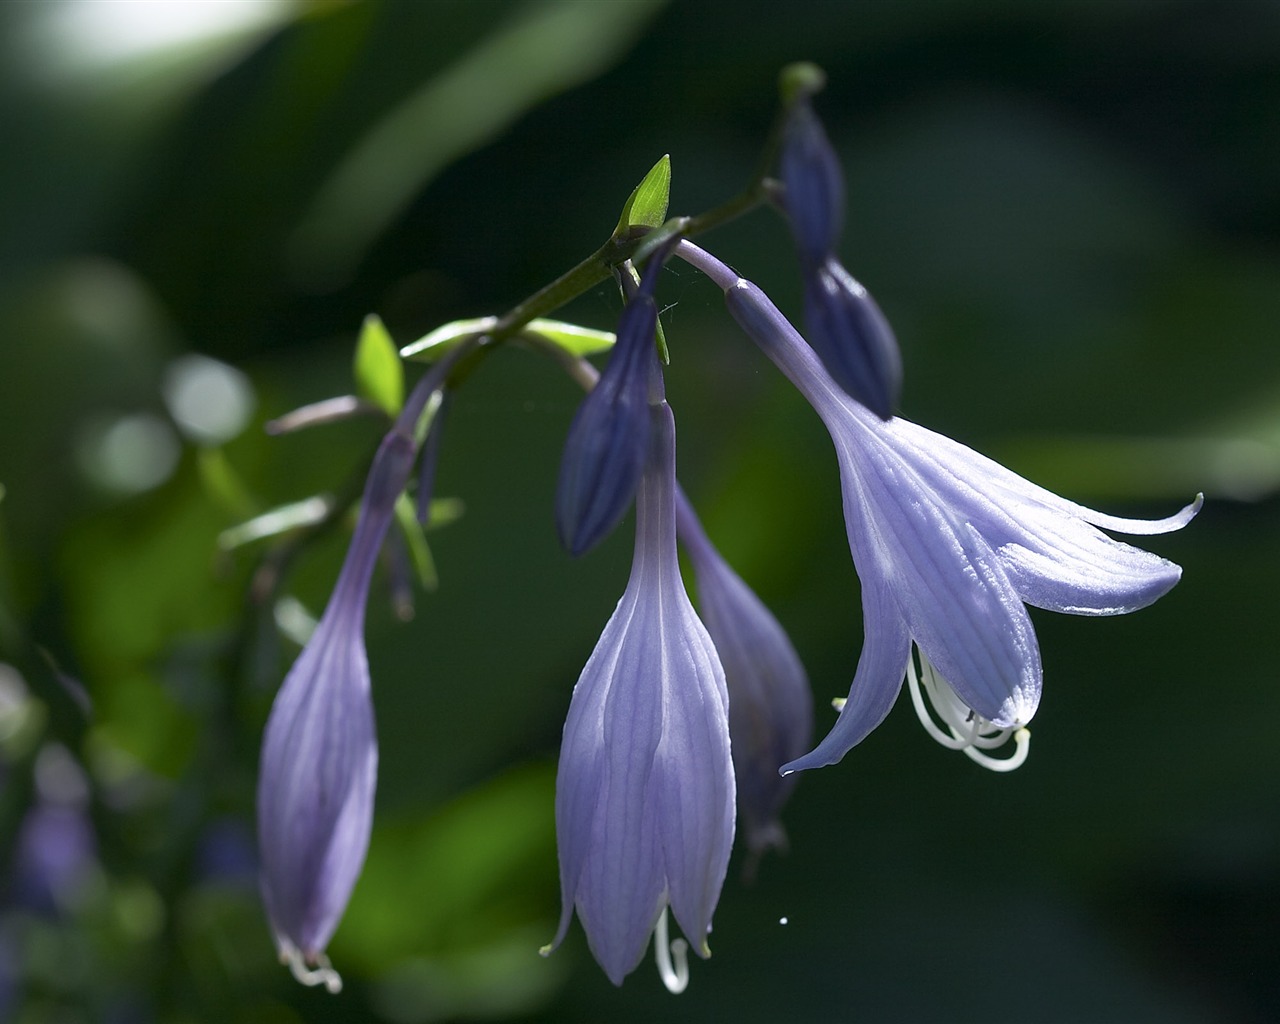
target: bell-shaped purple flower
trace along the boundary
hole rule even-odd
[[[909,667],[917,707],[924,709],[917,690],[922,681],[949,733],[932,724],[931,732],[989,766],[1002,766],[983,752],[1013,736],[1019,745],[1015,764],[1025,755],[1026,727],[1039,703],[1042,678],[1039,648],[1026,605],[1080,615],[1119,615],[1151,604],[1179,580],[1181,569],[1167,560],[1107,537],[1098,528],[1143,535],[1179,530],[1197,513],[1200,499],[1173,516],[1155,521],[1116,518],[1079,506],[1029,482],[965,446],[902,419],[881,420],[847,397],[798,333],[757,287],[740,278],[725,290],[731,314],[794,383],[822,418],[837,449],[850,547],[862,583],[865,642],[851,690],[835,726],[815,750],[783,767],[786,772],[835,763],[883,720],[897,696]],[[920,653],[920,673],[910,661],[913,642]]]
[[[416,424],[425,407],[460,354],[461,349],[445,357],[414,389],[393,429],[384,438],[374,458],[364,491],[358,520],[340,575],[315,631],[287,675],[275,699],[265,731],[258,787],[258,825],[263,899],[281,958],[301,982],[338,991],[342,981],[323,955],[362,869],[371,833],[378,754],[368,666],[363,634],[368,591],[377,558],[417,455]]]
[[[931,734],[987,766],[1006,770],[1026,757],[1027,725],[1039,704],[1042,676],[1039,648],[1026,606],[1082,615],[1118,615],[1146,606],[1167,592],[1181,578],[1178,565],[1104,535],[1101,529],[1146,536],[1180,529],[1199,511],[1200,498],[1171,517],[1154,521],[1115,518],[1077,505],[1033,484],[966,447],[902,419],[879,420],[842,391],[807,344],[763,292],[704,251],[684,241],[678,252],[724,288],[729,312],[792,381],[823,419],[837,449],[850,547],[862,584],[865,642],[853,683],[836,725],[814,751],[785,765],[784,772],[835,763],[884,719],[908,676],[917,709]],[[995,761],[986,752],[1013,737],[1018,748],[1010,762]],[[947,731],[938,727],[924,707],[923,688]],[[913,643],[919,654],[919,670],[912,655]]]
[[[363,637],[367,593],[378,554],[394,513],[394,504],[411,469],[415,452],[411,437],[394,432],[385,439],[374,462],[355,532],[337,583],[315,632],[290,670],[274,702],[265,733],[258,788],[258,816],[262,894],[281,957],[301,981],[338,990],[340,981],[323,955],[362,868],[371,832],[377,761],[377,751],[369,672]]]
[[[786,847],[786,836],[779,821],[780,811],[792,792],[796,776],[781,777],[778,769],[807,751],[812,735],[812,698],[805,670],[781,624],[713,546],[682,492],[676,509],[679,535],[696,575],[699,612],[723,664],[729,697],[729,724],[739,812],[753,863],[766,849]]]
[[[585,553],[614,529],[630,507],[644,465],[649,433],[648,381],[650,360],[654,349],[658,314],[653,292],[662,260],[653,258],[637,295],[627,304],[621,316],[615,346],[597,382],[579,406],[567,436],[560,469],[556,502],[557,528],[562,545],[575,556]]]
[[[637,966],[656,927],[658,959],[664,958],[667,906],[698,953],[709,956],[706,939],[724,878],[733,837],[735,789],[728,728],[728,701],[723,671],[714,645],[687,598],[676,559],[674,422],[665,401],[652,407],[650,441],[637,495],[636,548],[629,584],[574,689],[564,732],[557,779],[556,815],[563,907],[558,933],[546,953],[563,941],[575,907],[594,956],[616,985]]]

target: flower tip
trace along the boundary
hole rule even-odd
[[[785,66],[779,74],[779,90],[784,103],[789,105],[795,102],[809,97],[823,90],[826,84],[827,77],[825,71],[814,62],[800,61]]]
[[[879,306],[863,286],[833,257],[806,271],[805,294],[805,315],[810,342],[829,374],[846,393],[885,421],[891,419],[901,393],[902,363],[896,337]]]
[[[342,991],[343,985],[341,976],[332,966],[328,958],[322,953],[309,954],[306,958],[299,949],[291,943],[284,941],[280,947],[279,955],[281,963],[287,965],[296,981],[307,987],[323,986],[330,994],[336,995]],[[313,966],[308,966],[308,959]]]
[[[547,958],[555,951],[556,945],[553,941],[541,946],[538,951],[540,957]]]

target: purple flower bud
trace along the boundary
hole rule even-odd
[[[393,429],[383,438],[367,478],[356,528],[337,582],[316,629],[286,677],[275,700],[265,731],[258,787],[258,817],[262,894],[281,958],[304,985],[324,984],[332,993],[341,990],[341,980],[323,955],[363,866],[371,831],[378,756],[368,666],[363,637],[367,594],[378,555],[418,453],[414,436],[425,407],[469,346],[460,346],[438,362],[409,395]],[[421,486],[430,487],[429,474]]]
[[[783,204],[790,220],[794,236],[803,261],[807,264],[819,264],[836,249],[844,218],[844,189],[842,172],[838,158],[820,121],[806,98],[799,98],[790,109],[780,157],[780,176],[784,186]]]
[[[805,270],[805,321],[811,343],[827,370],[847,394],[863,404],[882,419],[891,417],[901,391],[902,369],[900,353],[893,332],[879,307],[863,286],[853,278],[837,260],[832,258]]]
[[[338,990],[342,983],[323,956],[363,865],[371,831],[377,759],[373,709],[363,634],[367,593],[377,556],[393,516],[394,504],[409,475],[416,452],[412,439],[397,430],[385,437],[370,472],[356,529],[338,580],[318,627],[284,680],[265,730],[258,791],[258,819],[263,899],[282,959],[302,982]]]
[[[785,848],[786,838],[778,817],[792,790],[795,775],[781,777],[778,768],[808,751],[812,730],[812,696],[804,668],[780,623],[713,546],[682,493],[677,508],[679,533],[696,574],[700,613],[724,667],[729,697],[729,722],[739,810],[745,828],[747,845],[754,859],[770,848]]]
[[[562,545],[574,556],[585,553],[613,530],[631,505],[644,464],[649,432],[649,368],[656,335],[657,309],[652,294],[656,272],[649,272],[639,292],[622,312],[614,349],[595,387],[580,404],[567,436],[559,476],[556,511],[558,532]]]
[[[653,406],[651,440],[637,494],[636,548],[629,584],[574,689],[563,737],[557,782],[556,816],[563,908],[559,929],[547,953],[562,941],[576,907],[593,954],[615,985],[636,967],[656,926],[661,940],[667,905],[700,956],[709,956],[706,939],[725,874],[734,831],[734,782],[728,732],[728,702],[723,671],[711,640],[688,601],[678,569],[675,527],[674,424],[668,405]],[[657,950],[660,960],[667,952],[663,941]]]

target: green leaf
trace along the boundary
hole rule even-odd
[[[521,332],[521,336],[532,336],[552,344],[574,357],[581,357],[596,354],[610,349],[615,342],[615,335],[611,332],[597,330],[565,322],[546,319],[533,319]]]
[[[478,318],[454,321],[437,328],[418,340],[401,349],[400,354],[402,358],[430,362],[434,361],[461,342],[479,336],[493,329],[497,322],[495,317]]]
[[[554,774],[549,764],[520,766],[472,789],[427,816],[380,817],[366,864],[336,943],[341,959],[376,974],[406,957],[455,957],[467,951],[482,952],[513,931],[547,934],[554,925],[555,903],[547,885],[536,886],[537,898],[521,897],[516,885],[530,878],[554,877]],[[529,963],[539,963],[532,954],[539,938],[526,951]],[[486,983],[492,988],[495,975],[489,974]]]
[[[399,413],[404,401],[404,378],[403,367],[395,345],[381,320],[371,313],[365,319],[356,348],[354,371],[357,394],[380,407],[393,417]]]
[[[613,238],[627,237],[632,227],[658,228],[665,220],[669,202],[670,180],[670,155],[664,155],[648,172],[625,203]]]
[[[219,533],[217,540],[218,548],[228,551],[253,542],[272,537],[321,522],[332,511],[332,499],[320,496],[313,496],[303,500],[280,506]]]
[[[248,487],[227,458],[222,448],[202,448],[197,451],[197,464],[198,476],[208,496],[231,515],[242,518],[252,515],[259,506]]]

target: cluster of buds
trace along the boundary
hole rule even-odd
[[[428,493],[439,429],[423,415],[437,408],[460,356],[488,352],[514,333],[551,352],[589,389],[569,429],[560,471],[555,520],[563,545],[575,556],[594,548],[635,507],[635,551],[629,581],[571,695],[560,754],[555,811],[563,907],[559,928],[546,953],[563,941],[576,911],[596,960],[619,985],[642,959],[652,934],[661,976],[674,992],[687,984],[687,947],[703,957],[740,816],[751,858],[785,841],[778,817],[800,770],[836,763],[882,721],[906,682],[929,734],[988,768],[1007,770],[1024,761],[1042,682],[1039,647],[1026,606],[1080,615],[1118,615],[1150,604],[1178,582],[1179,566],[1101,533],[1152,534],[1179,529],[1194,517],[1200,499],[1163,521],[1118,519],[1066,501],[954,441],[893,415],[903,376],[895,338],[878,306],[838,260],[845,197],[839,162],[811,105],[818,78],[805,67],[787,77],[775,178],[757,182],[791,223],[805,282],[805,337],[760,289],[687,238],[697,219],[665,220],[669,175],[665,158],[632,195],[608,252],[626,301],[608,362],[599,375],[584,359],[583,330],[525,315],[448,325],[405,352],[445,352],[404,404],[372,464],[351,546],[327,609],[279,692],[266,729],[258,793],[263,894],[281,955],[302,982],[341,987],[324,954],[362,865],[370,835],[377,754],[362,620],[374,564],[403,492],[420,459],[419,498]],[[836,451],[850,551],[861,582],[865,639],[855,675],[830,732],[810,751],[812,699],[802,663],[777,620],[715,549],[676,479],[675,418],[665,396],[657,291],[663,264],[682,259],[722,288],[730,316],[795,386],[827,427]],[[677,553],[682,542],[695,575],[700,616],[686,592]],[[668,911],[688,939],[668,942]],[[1012,757],[992,754],[1012,738]]]

